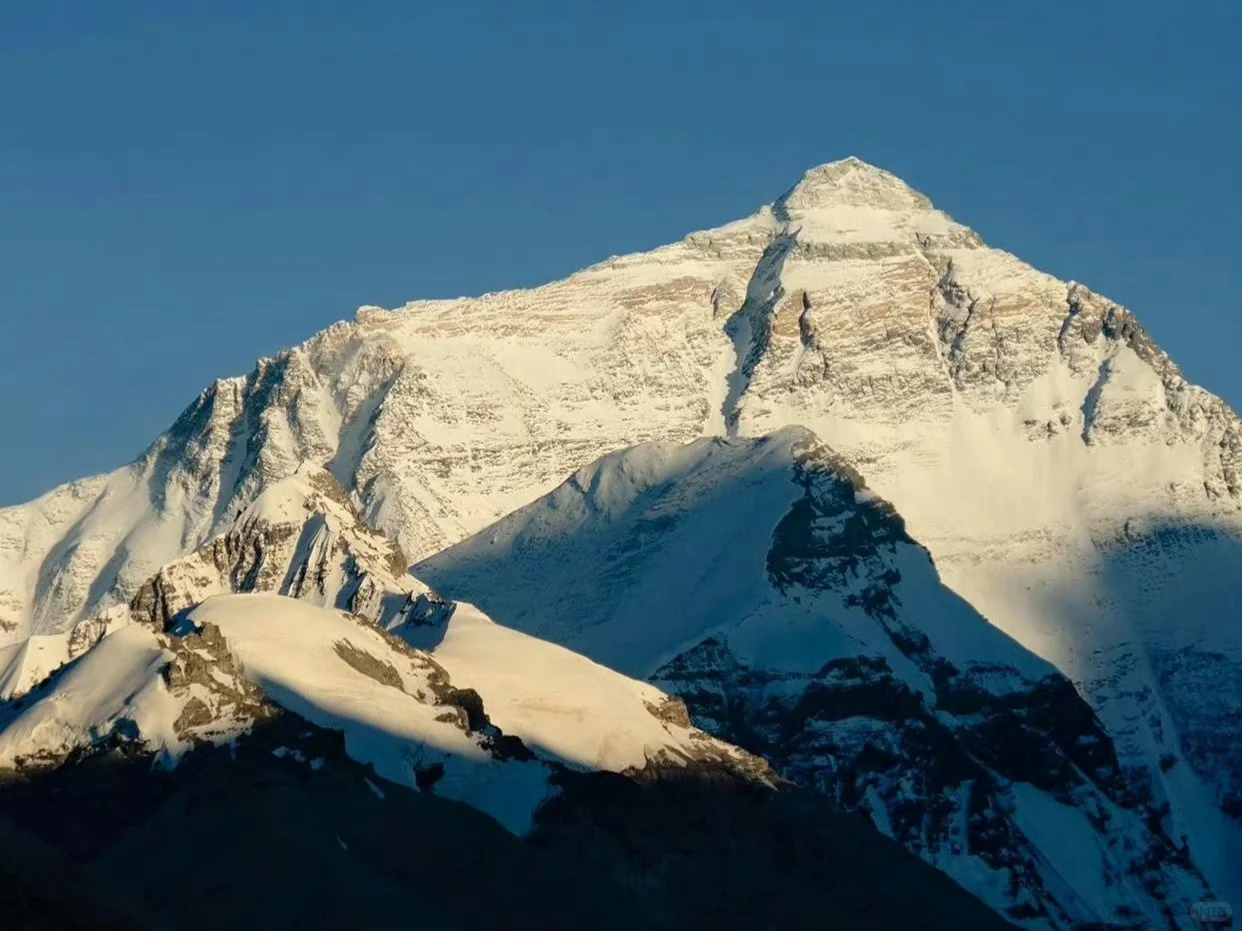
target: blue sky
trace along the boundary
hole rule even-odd
[[[0,6],[0,505],[27,499],[65,480],[117,467],[138,454],[212,378],[246,372],[257,357],[296,343],[357,307],[539,284],[609,255],[647,248],[749,213],[790,186],[808,166],[854,154],[895,172],[993,243],[1062,278],[1080,280],[1132,308],[1191,378],[1242,407],[1242,14],[1236,0],[1090,0],[1086,2],[731,2],[346,2],[44,1]]]

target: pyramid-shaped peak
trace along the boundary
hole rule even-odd
[[[869,207],[891,210],[931,210],[933,205],[926,197],[913,189],[895,175],[853,156],[820,165],[807,171],[800,182],[780,200],[785,209],[800,211],[837,207]]]

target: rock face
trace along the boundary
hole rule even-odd
[[[577,469],[617,449],[649,441],[682,444],[703,436],[757,437],[805,424],[903,516],[907,532],[931,553],[943,582],[995,626],[1069,676],[1109,733],[1127,791],[1145,793],[1164,815],[1164,833],[1187,845],[1219,895],[1242,899],[1234,864],[1241,859],[1242,629],[1237,580],[1242,576],[1242,424],[1223,402],[1186,381],[1130,314],[1079,284],[1058,281],[991,247],[893,176],[854,158],[813,169],[789,192],[748,218],[646,253],[617,257],[542,288],[451,301],[417,302],[392,312],[370,307],[241,377],[216,382],[131,466],[74,483],[0,515],[0,695],[20,692],[111,626],[162,567],[189,557],[181,572],[229,587],[254,557],[235,549],[193,556],[234,530],[238,512],[309,464],[336,479],[367,526],[388,535],[411,560],[423,560],[549,492]],[[352,597],[349,583],[324,578],[323,603]],[[807,568],[794,559],[774,576],[805,588]],[[259,585],[298,585],[273,570]],[[667,643],[669,663],[689,644]],[[719,592],[716,604],[729,617],[730,599]],[[781,532],[797,538],[799,516]]]
[[[846,464],[805,430],[790,428],[764,440],[706,438],[684,447],[647,443],[587,466],[551,494],[414,568],[449,597],[467,592],[501,622],[577,649],[602,663],[647,678],[684,701],[696,725],[768,759],[782,775],[859,814],[1008,916],[1034,927],[1176,927],[1209,889],[1186,846],[1168,833],[1167,812],[1145,782],[1127,778],[1110,735],[1067,678],[994,627],[940,582],[926,551],[910,538],[900,517]]]
[[[270,592],[345,611],[386,628],[400,625],[413,611],[430,609],[435,596],[408,575],[405,558],[398,546],[363,523],[348,496],[328,472],[305,465],[294,475],[266,487],[249,507],[240,509],[230,528],[191,555],[161,568],[132,598],[128,607],[136,618],[157,627],[167,626],[176,616],[214,595],[224,593]]]

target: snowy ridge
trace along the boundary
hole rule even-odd
[[[556,764],[579,769],[627,772],[710,760],[771,785],[765,764],[698,731],[659,689],[630,680],[555,646],[499,627],[468,605],[458,606],[444,622],[444,647],[431,653],[410,648],[357,618],[297,599],[266,594],[212,596],[191,610],[167,633],[134,622],[104,637],[81,659],[0,713],[0,769],[56,766],[75,750],[111,741],[136,742],[172,766],[199,742],[228,743],[280,708],[316,725],[344,733],[346,752],[387,780],[463,801],[488,813],[516,834],[528,830],[535,809],[556,791],[548,781]],[[533,677],[511,671],[514,664],[546,674]],[[463,688],[468,681],[479,682],[480,690]]]
[[[458,602],[444,624],[443,639],[430,653],[455,681],[475,683],[491,721],[506,733],[518,736],[541,756],[583,769],[623,773],[640,771],[652,763],[680,765],[712,759],[769,783],[773,780],[766,764],[693,728],[683,706],[654,686],[630,679],[565,648],[498,625],[472,605]]]

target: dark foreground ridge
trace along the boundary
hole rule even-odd
[[[998,931],[1012,927],[941,874],[852,816],[837,814],[820,799],[795,789],[772,791],[741,776],[704,766],[627,775],[563,771],[556,779],[562,793],[543,807],[526,842],[469,806],[386,782],[345,756],[341,735],[284,712],[238,741],[233,749],[198,748],[170,773],[130,745],[114,743],[51,769],[11,778],[0,786],[0,927],[33,931],[263,928],[267,931],[413,926],[430,931],[489,929],[738,929],[742,931],[900,928],[933,931]]]

